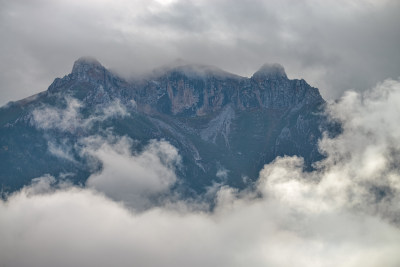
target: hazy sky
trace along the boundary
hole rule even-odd
[[[387,78],[397,78],[400,74],[400,30],[400,0],[298,0],[260,1],[243,0],[239,1],[217,0],[192,1],[174,0],[58,0],[0,0],[0,104],[19,99],[47,89],[53,79],[69,73],[75,60],[82,56],[94,56],[106,66],[126,76],[146,71],[179,58],[192,62],[214,65],[243,76],[250,76],[264,63],[280,62],[286,69],[289,78],[304,78],[312,85],[319,88],[326,99],[338,98],[345,90],[353,88],[359,90],[370,87]]]

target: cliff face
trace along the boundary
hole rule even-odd
[[[185,65],[159,70],[144,79],[128,82],[107,70],[96,59],[82,58],[75,62],[71,73],[54,81],[48,90],[34,97],[9,104],[0,110],[0,139],[7,148],[0,151],[1,166],[5,171],[0,176],[0,183],[14,190],[27,183],[33,178],[45,173],[56,175],[69,171],[74,182],[84,181],[93,170],[87,166],[87,159],[72,146],[70,155],[73,160],[67,161],[54,153],[49,153],[50,140],[62,139],[65,144],[72,144],[81,138],[102,133],[111,126],[117,136],[128,136],[144,146],[151,139],[165,139],[177,148],[182,156],[184,167],[177,172],[186,187],[200,191],[217,179],[218,170],[222,168],[229,172],[228,183],[233,186],[244,187],[247,181],[255,179],[263,165],[282,155],[298,155],[304,157],[307,167],[323,157],[318,152],[317,143],[326,120],[321,113],[325,102],[320,95],[318,89],[312,87],[303,80],[289,80],[282,66],[276,64],[263,66],[250,78],[242,77],[228,73],[214,67],[198,65]],[[52,128],[38,127],[37,110],[46,109],[67,112],[87,123],[90,117],[93,127],[71,126],[64,128]],[[103,117],[109,110],[118,110],[128,116],[117,117]],[[36,144],[24,154],[22,144]],[[93,116],[102,113],[102,120],[93,120]]]
[[[179,116],[200,116],[222,110],[226,105],[231,104],[237,109],[241,110],[256,109],[288,109],[320,104],[324,102],[317,89],[310,86],[303,80],[289,80],[282,66],[277,64],[269,65],[264,65],[250,78],[241,77],[223,71],[214,67],[198,65],[185,65],[168,69],[143,81],[139,81],[128,83],[110,72],[94,59],[81,58],[74,63],[72,73],[61,79],[56,79],[50,87],[48,92],[66,92],[81,85],[87,93],[83,100],[88,104],[105,103],[112,99],[117,98],[125,103],[134,100],[140,111],[148,113],[162,113]]]
[[[136,102],[144,105],[149,104],[155,104],[158,108],[157,112],[168,112],[173,115],[181,115],[185,114],[189,116],[197,115],[199,116],[221,110],[228,104],[232,104],[235,109],[243,110],[256,109],[289,109],[295,107],[300,108],[306,105],[322,104],[324,101],[319,93],[318,89],[310,87],[304,80],[289,80],[286,75],[282,66],[276,64],[274,65],[265,65],[250,78],[246,78],[227,73],[217,69],[205,66],[182,66],[168,71],[162,75],[151,80],[140,90],[141,94],[135,96]]]

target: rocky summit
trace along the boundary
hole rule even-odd
[[[127,138],[132,141],[129,147],[132,154],[139,153],[153,140],[165,140],[177,149],[181,159],[175,170],[179,181],[174,187],[189,192],[202,192],[216,183],[225,183],[238,188],[245,188],[255,180],[263,166],[279,156],[296,155],[304,158],[304,169],[311,169],[313,163],[323,158],[318,149],[318,142],[328,125],[323,111],[325,103],[318,90],[303,80],[289,80],[283,67],[278,64],[265,64],[250,78],[231,74],[213,66],[181,64],[173,67],[160,68],[140,79],[128,81],[109,71],[96,60],[91,58],[80,58],[74,64],[71,73],[54,81],[47,90],[34,96],[8,104],[0,109],[0,183],[3,192],[14,191],[30,183],[33,178],[49,175],[83,185],[90,176],[103,170],[102,161],[88,151],[86,144],[95,140],[115,140],[119,138]]]

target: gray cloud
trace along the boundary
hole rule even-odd
[[[132,1],[125,0],[109,1],[52,1],[44,0],[26,1],[22,0],[12,1],[1,0],[0,5],[0,31],[2,38],[0,60],[0,88],[1,104],[22,98],[46,89],[53,79],[68,74],[74,60],[84,55],[94,56],[107,66],[125,76],[146,71],[178,58],[183,58],[189,61],[218,66],[229,71],[246,76],[250,75],[266,62],[278,62],[284,65],[290,78],[304,78],[312,85],[320,88],[325,98],[336,98],[349,88],[361,89],[372,86],[382,79],[399,77],[399,50],[400,36],[397,29],[400,4],[395,0],[318,1],[314,0],[290,1],[222,1],[146,1],[142,0]]]
[[[254,191],[239,192],[223,185],[212,189],[216,191],[215,210],[206,212],[198,209],[190,202],[177,201],[174,197],[168,203],[137,212],[126,208],[122,204],[104,196],[103,190],[114,190],[111,180],[119,180],[115,176],[121,175],[129,180],[129,173],[139,173],[148,168],[148,163],[167,166],[173,165],[177,156],[176,150],[166,143],[151,144],[142,154],[132,155],[126,150],[131,144],[128,139],[104,140],[92,140],[93,152],[107,165],[103,171],[90,179],[109,179],[98,192],[92,188],[79,188],[71,186],[54,186],[54,178],[47,176],[35,180],[33,184],[10,196],[7,201],[0,201],[0,263],[6,266],[133,266],[312,266],[398,266],[400,245],[399,213],[400,173],[396,161],[399,157],[400,131],[399,121],[400,81],[386,80],[377,87],[364,93],[349,92],[337,103],[332,104],[329,109],[331,117],[343,123],[343,133],[335,138],[325,137],[319,144],[328,157],[317,165],[315,171],[306,174],[302,169],[302,159],[295,157],[278,158],[270,164],[264,166]]]

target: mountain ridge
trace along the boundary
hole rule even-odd
[[[263,166],[278,156],[297,155],[304,157],[306,168],[311,168],[312,164],[323,157],[318,150],[318,141],[328,122],[323,114],[324,101],[317,88],[313,88],[303,80],[289,80],[283,67],[278,64],[265,64],[250,78],[234,75],[215,67],[186,64],[167,69],[147,79],[128,81],[109,71],[96,59],[85,57],[75,61],[71,73],[61,78],[56,78],[47,90],[34,96],[10,104],[0,109],[0,139],[3,144],[15,144],[14,149],[0,150],[0,163],[5,172],[0,178],[1,183],[12,188],[19,188],[41,173],[49,173],[55,176],[59,175],[61,170],[74,173],[71,179],[76,183],[84,182],[93,171],[86,163],[89,159],[85,158],[74,144],[83,138],[94,135],[105,135],[109,127],[117,136],[126,136],[144,146],[152,139],[167,141],[177,148],[182,156],[184,167],[176,173],[186,187],[198,193],[217,180],[218,169],[224,167],[230,174],[227,184],[241,188],[247,186],[245,180],[254,180]],[[43,111],[59,113],[57,118],[75,120],[74,116],[83,121],[90,123],[90,127],[69,131],[67,127],[55,128],[37,127],[38,119],[34,115]],[[54,144],[61,146],[67,143],[72,161],[67,162],[54,152]],[[16,172],[12,167],[18,168],[13,160],[21,159],[27,168]],[[119,117],[105,115],[108,109],[127,115]],[[36,143],[36,147],[28,148],[28,153],[23,154],[23,144]],[[20,181],[13,183],[8,176]],[[101,119],[92,117],[103,114]]]
[[[204,114],[211,107],[211,111],[222,108],[226,103],[231,102],[241,109],[262,107],[269,108],[287,108],[304,100],[311,102],[323,103],[324,102],[317,89],[310,86],[303,80],[289,80],[282,66],[278,64],[264,65],[250,78],[243,77],[226,72],[218,68],[202,65],[183,65],[164,70],[155,77],[145,80],[128,82],[109,71],[98,62],[92,59],[80,58],[74,64],[73,70],[70,75],[63,77],[64,80],[76,79],[102,85],[99,90],[110,89],[114,87],[124,88],[124,93],[135,100],[143,112],[147,110],[158,100],[152,98],[160,99],[167,94],[167,104],[171,105],[171,112],[176,115],[186,110],[195,108],[198,115]],[[223,83],[229,83],[230,91],[221,92],[218,88],[225,87]],[[54,90],[60,80],[56,79],[50,87],[49,91]],[[206,88],[203,92],[196,92],[195,86]],[[279,86],[285,82],[284,86]],[[165,107],[161,112],[165,112]],[[111,95],[116,92],[110,92]]]

